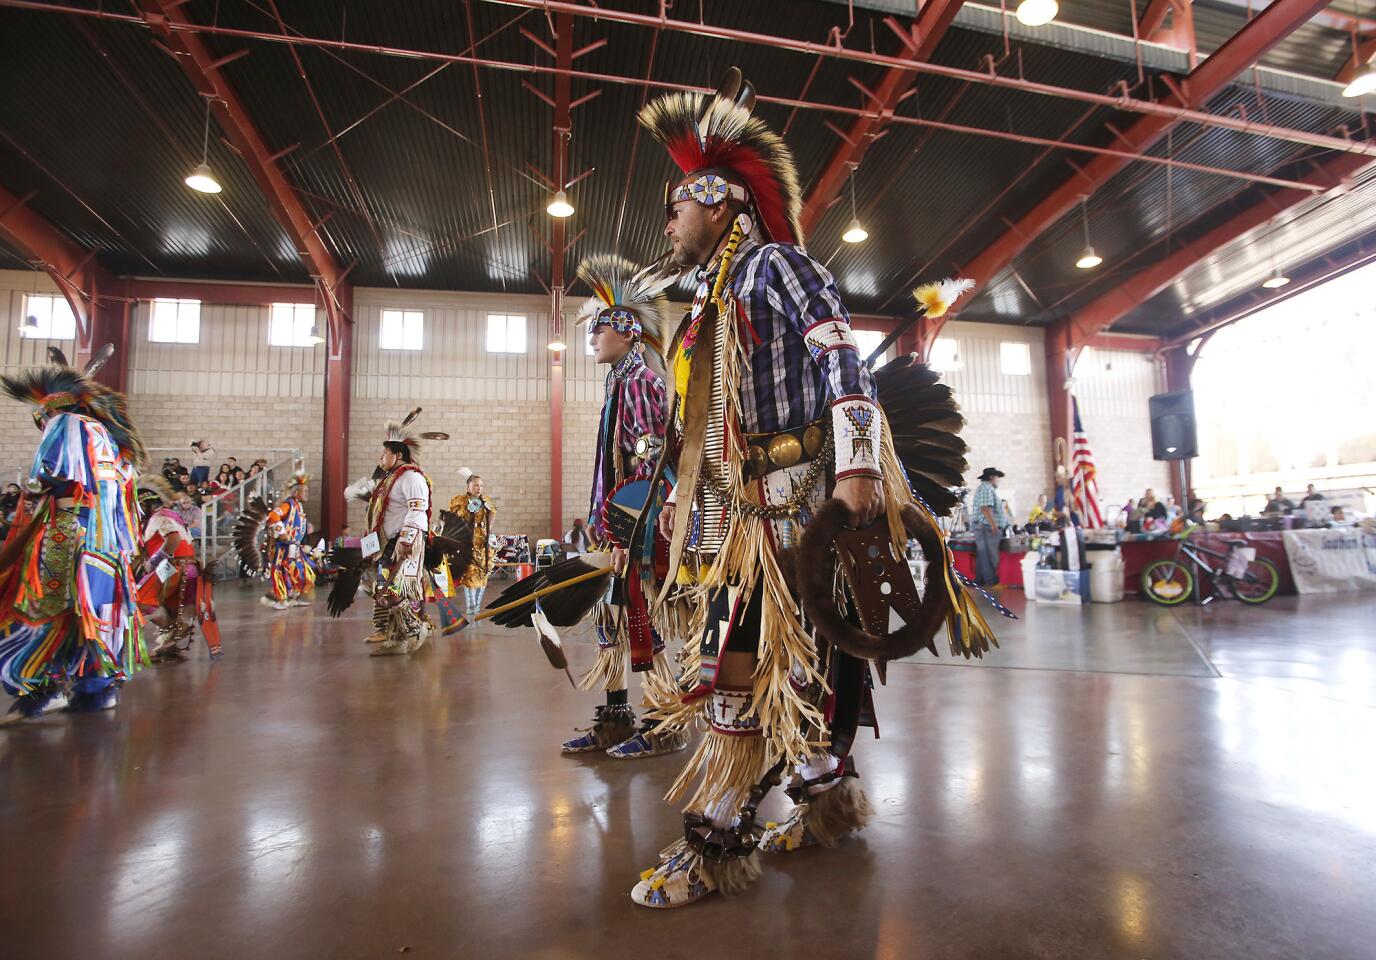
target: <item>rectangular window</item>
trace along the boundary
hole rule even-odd
[[[288,347],[311,346],[323,342],[323,338],[315,334],[316,309],[313,303],[296,304],[292,303],[274,303],[270,306],[268,342],[272,346]]]
[[[862,363],[877,348],[887,335],[880,331],[862,330],[852,329],[852,333],[857,344],[860,358]],[[880,369],[888,360],[887,351],[875,362],[874,369]]]
[[[20,335],[25,338],[70,340],[75,339],[75,319],[68,301],[61,295],[30,294],[25,297],[24,321],[20,328]]]
[[[488,315],[486,347],[488,353],[502,353],[525,354],[527,349],[526,334],[526,317],[522,315]]]
[[[423,349],[423,316],[421,311],[383,310],[381,314],[380,345],[382,349],[393,350],[409,350],[418,351]]]
[[[1031,372],[1030,347],[1026,342],[1004,341],[1000,343],[1000,355],[1001,371],[1004,375],[1013,376],[1030,376]]]
[[[199,328],[201,301],[192,299],[154,299],[152,303],[149,328],[149,341],[155,342],[195,344],[199,342]]]
[[[1098,364],[1091,346],[1085,346],[1079,356],[1072,371],[1072,379],[1083,380],[1093,378],[1098,374]]]
[[[958,346],[958,341],[954,338],[938,337],[933,344],[929,357],[929,366],[938,371],[951,371],[959,369],[961,365]]]

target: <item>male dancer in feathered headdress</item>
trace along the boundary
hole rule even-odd
[[[664,653],[664,640],[652,629],[640,570],[628,571],[629,544],[622,541],[609,523],[608,500],[625,484],[649,479],[662,448],[665,430],[665,388],[662,373],[662,336],[668,304],[661,290],[678,275],[637,271],[635,264],[619,256],[590,256],[578,267],[578,275],[594,292],[580,311],[579,323],[586,323],[595,361],[608,367],[597,438],[589,520],[598,542],[611,545],[613,580],[593,611],[599,645],[596,662],[580,681],[581,689],[606,691],[606,703],[596,709],[592,728],[563,743],[565,754],[603,751],[618,759],[640,758],[678,751],[687,745],[681,731],[654,732],[648,724],[637,732],[627,690],[627,672],[653,672],[664,690],[672,686],[673,676]]]
[[[863,362],[832,275],[800,245],[800,191],[790,152],[752,111],[755,95],[734,67],[715,97],[674,93],[647,104],[639,119],[667,149],[684,176],[666,189],[666,231],[676,263],[699,271],[694,303],[669,352],[674,393],[669,462],[676,480],[659,522],[669,543],[668,578],[661,600],[687,579],[707,609],[681,702],[661,712],[664,729],[678,729],[703,718],[709,732],[669,795],[686,802],[684,834],[631,892],[636,904],[672,908],[747,886],[759,873],[757,850],[785,851],[817,843],[828,845],[864,825],[872,814],[849,754],[859,724],[870,720],[868,659],[885,660],[915,652],[901,646],[926,646],[941,621],[958,616],[964,652],[980,652],[987,641],[967,603],[953,612],[955,593],[929,583],[925,608],[902,558],[909,535],[936,552],[944,549],[929,514],[917,515],[881,408],[875,379]],[[782,825],[757,826],[754,815],[761,798],[790,766],[795,810]],[[889,644],[890,593],[903,598],[908,633]],[[866,536],[860,564],[845,539]]]
[[[372,591],[374,633],[368,640],[377,643],[371,656],[412,654],[424,646],[434,629],[425,609],[425,601],[433,594],[431,579],[440,559],[430,547],[431,483],[418,464],[421,439],[448,439],[448,434],[437,432],[414,434],[410,428],[422,411],[417,407],[402,421],[388,423],[374,476],[350,485],[347,493],[366,502],[366,535],[335,554],[342,567],[327,602],[331,616],[339,616],[353,601],[365,564],[376,564],[378,574]],[[471,544],[454,544],[451,569],[463,567],[468,561]]]
[[[610,550],[564,560],[509,587],[492,605],[505,606],[541,589],[591,573],[595,578],[546,596],[543,601],[493,617],[494,624],[511,627],[536,626],[544,634],[557,626],[572,626],[592,612],[597,636],[597,658],[579,682],[580,689],[604,691],[607,701],[595,708],[592,726],[562,744],[564,754],[603,752],[617,759],[641,758],[683,750],[687,739],[681,730],[655,731],[649,722],[637,729],[634,709],[628,700],[628,671],[642,673],[647,707],[675,696],[676,681],[666,656],[661,631],[652,624],[650,605],[655,577],[654,528],[638,521],[645,506],[665,434],[665,388],[662,373],[662,336],[668,304],[662,291],[678,277],[678,270],[637,269],[633,263],[617,256],[600,255],[584,259],[577,274],[594,292],[579,311],[578,324],[586,324],[595,361],[608,367],[594,462],[589,520],[601,545]],[[595,576],[598,570],[611,573],[611,579]]]
[[[34,718],[52,709],[91,710],[115,707],[119,687],[138,664],[146,663],[132,567],[141,549],[134,479],[147,454],[127,414],[123,397],[91,379],[114,352],[107,344],[84,372],[72,368],[59,350],[48,350],[55,365],[14,377],[0,377],[0,384],[12,398],[36,405],[32,417],[43,434],[12,527],[0,553],[0,684],[16,699],[5,722]]]

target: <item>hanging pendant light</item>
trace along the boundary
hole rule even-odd
[[[1074,265],[1078,268],[1084,270],[1092,269],[1100,265],[1103,261],[1090,243],[1089,230],[1087,214],[1087,197],[1082,196],[1081,200],[1083,229],[1084,230],[1085,246],[1080,257]]]
[[[1346,98],[1357,98],[1376,91],[1376,66],[1369,62],[1364,62],[1363,54],[1355,28],[1351,35],[1352,53],[1352,62],[1360,68],[1356,74],[1347,84],[1342,91],[1342,96]],[[1367,56],[1364,61],[1370,61],[1371,57]]]
[[[563,219],[572,215],[576,210],[569,201],[566,192],[562,189],[557,191],[547,207],[547,213],[553,217]]]
[[[1376,67],[1369,67],[1353,78],[1342,91],[1342,96],[1349,98],[1360,97],[1370,93],[1376,92]]]
[[[1058,3],[1054,0],[1024,0],[1016,7],[1015,15],[1019,22],[1027,26],[1042,26],[1054,20],[1058,13]]]
[[[567,349],[567,344],[560,340],[556,339],[548,343],[547,347],[550,351],[558,353]]]
[[[1267,289],[1278,289],[1290,283],[1290,279],[1282,273],[1274,266],[1271,275],[1261,285]]]
[[[868,239],[869,234],[859,220],[856,211],[854,176],[855,170],[852,165],[850,179],[850,187],[852,211],[853,216],[847,228],[842,235],[842,240],[847,243],[858,244]]]
[[[210,101],[207,97],[206,102],[205,123],[203,137],[203,155],[201,163],[185,179],[186,185],[199,192],[210,194],[217,194],[221,192],[222,186],[214,176],[208,164],[208,134],[210,118]]]

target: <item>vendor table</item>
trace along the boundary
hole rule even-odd
[[[1224,552],[1228,550],[1227,540],[1243,540],[1257,551],[1258,557],[1267,559],[1274,563],[1279,575],[1278,594],[1296,594],[1296,588],[1283,538],[1293,531],[1259,531],[1232,533],[1209,533],[1197,532],[1190,537],[1192,541],[1210,549]],[[1135,593],[1140,591],[1142,572],[1156,560],[1171,558],[1175,553],[1179,541],[1172,538],[1154,539],[1125,539],[1120,545],[1124,559],[1124,591]]]

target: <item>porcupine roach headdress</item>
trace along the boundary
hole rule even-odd
[[[676,280],[680,272],[677,268],[661,269],[656,265],[638,271],[633,262],[614,255],[596,255],[583,259],[577,270],[577,276],[592,288],[593,294],[579,309],[577,323],[587,323],[590,333],[601,325],[608,325],[619,332],[637,336],[646,347],[662,358],[664,332],[667,328],[669,302],[663,291]]]
[[[308,488],[310,479],[310,475],[305,470],[303,458],[294,458],[293,463],[293,471],[287,485],[289,491],[293,491],[299,488]]]
[[[420,440],[448,440],[449,434],[442,432],[425,432],[415,433],[410,428],[422,412],[422,408],[416,407],[400,423],[393,421],[387,422],[384,446],[403,456],[408,463],[417,464],[420,448]]]
[[[671,92],[650,102],[640,111],[638,120],[666,149],[684,175],[703,173],[692,182],[667,192],[666,204],[690,198],[709,207],[732,197],[753,206],[759,224],[772,242],[802,244],[803,238],[799,218],[802,207],[801,190],[794,160],[786,144],[764,121],[751,115],[755,100],[754,88],[743,80],[738,68],[731,67],[717,92],[710,98],[698,93]],[[729,176],[724,180],[712,171],[723,171]]]
[[[17,400],[35,405],[34,420],[41,430],[47,415],[66,412],[89,416],[104,426],[124,457],[138,467],[146,460],[146,449],[127,412],[124,395],[95,382],[94,376],[114,354],[113,345],[107,344],[94,354],[84,371],[72,368],[63,352],[54,346],[47,349],[51,365],[14,376],[0,376],[0,385],[8,395]]]

